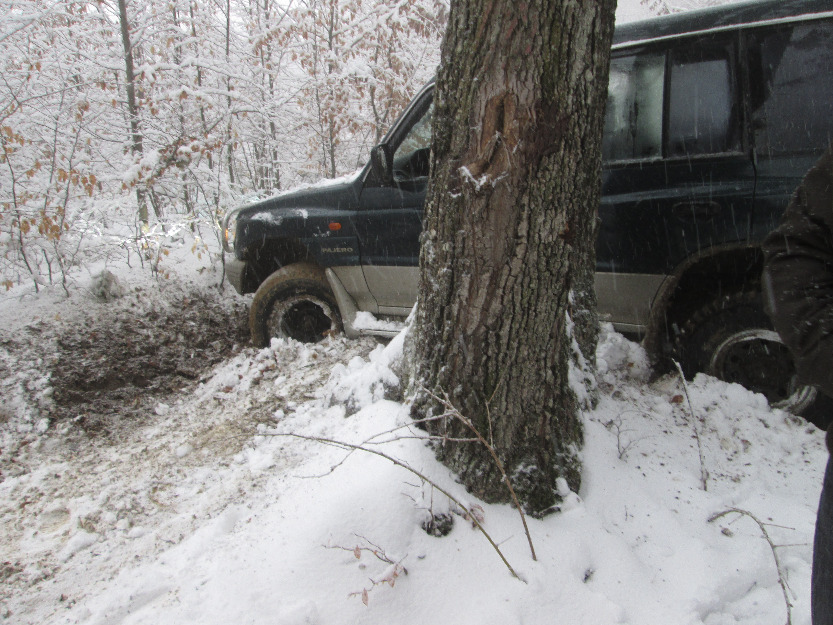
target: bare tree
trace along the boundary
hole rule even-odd
[[[131,142],[131,152],[136,159],[141,159],[143,152],[143,139],[139,122],[139,109],[137,95],[137,79],[134,68],[134,50],[127,10],[126,0],[118,0],[119,22],[124,57],[125,73],[125,86]],[[147,224],[149,219],[147,207],[146,192],[142,185],[136,185],[136,195],[138,207],[138,215],[141,222]]]

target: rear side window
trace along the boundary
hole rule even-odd
[[[737,128],[734,83],[729,55],[720,53],[712,55],[674,55],[670,68],[668,119],[668,143],[666,152],[668,156],[684,156],[720,153],[739,149],[739,133],[733,132]]]
[[[666,157],[682,157],[738,151],[741,147],[741,138],[737,83],[734,67],[734,45],[728,42],[724,45],[714,40],[685,41],[671,50],[647,52],[612,58],[603,143],[603,156],[606,161],[630,160]]]
[[[757,149],[764,154],[789,154],[824,149],[833,138],[833,23],[826,21],[805,24],[754,34],[750,48],[756,67],[752,68],[753,85],[752,94],[752,118]]]
[[[629,160],[661,156],[663,95],[665,71],[665,54],[651,54],[614,58],[611,63],[603,147],[604,160]]]

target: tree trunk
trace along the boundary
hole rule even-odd
[[[234,136],[233,123],[234,119],[231,93],[234,89],[232,82],[232,77],[230,74],[226,80],[228,116],[226,139],[227,169],[229,181],[229,185],[233,187],[236,183],[234,169]],[[231,27],[231,0],[227,0],[225,7],[225,60],[228,65],[230,61]]]
[[[581,352],[592,359],[596,337],[595,298],[593,292],[594,245],[600,189],[601,139],[616,0],[528,0],[522,4],[491,0],[459,0],[452,3],[435,95],[432,165],[422,242],[420,291],[413,343],[417,390],[413,415],[419,419],[442,413],[442,408],[432,396],[446,396],[494,447],[527,511],[542,512],[558,502],[556,479],[563,476],[574,491],[579,488],[582,432],[576,395],[569,384],[573,339],[582,341]],[[472,492],[488,501],[507,501],[509,494],[488,451],[480,443],[444,441],[437,453]],[[427,424],[432,433],[471,439],[471,431],[457,418],[444,418]],[[579,327],[572,332],[567,313]]]
[[[143,151],[143,142],[139,122],[139,112],[136,94],[136,79],[134,71],[134,55],[127,13],[126,0],[118,0],[120,29],[124,53],[126,83],[125,81],[131,139],[131,152],[135,158],[141,158]],[[136,193],[138,208],[138,217],[142,223],[147,224],[149,218],[148,214],[146,190],[141,182],[136,183]]]

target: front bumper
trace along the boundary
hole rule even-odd
[[[226,279],[239,294],[244,294],[243,287],[243,281],[246,269],[246,262],[235,258],[233,258],[226,261]]]

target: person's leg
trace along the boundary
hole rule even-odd
[[[811,604],[813,625],[833,625],[833,458],[828,460],[818,511],[813,551],[812,586],[812,593]]]

